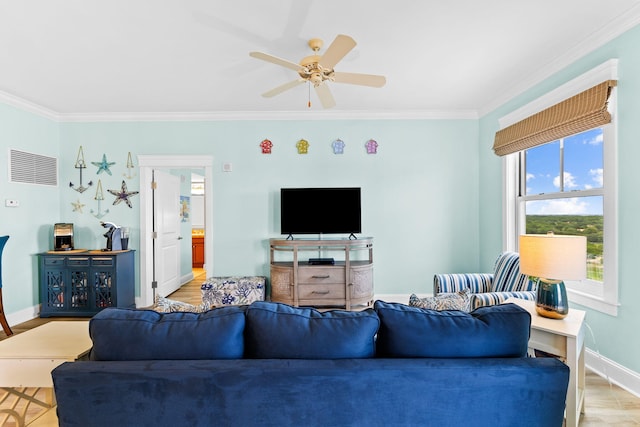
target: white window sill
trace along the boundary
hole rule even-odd
[[[619,303],[611,303],[599,297],[573,290],[568,288],[567,291],[569,302],[583,306],[613,316],[617,316]]]

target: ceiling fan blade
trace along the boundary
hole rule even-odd
[[[263,60],[267,62],[273,63],[296,71],[300,70],[302,68],[299,64],[267,54],[260,52],[251,52],[248,54],[252,57]]]
[[[338,62],[357,45],[356,41],[348,35],[338,35],[324,53],[319,62],[324,68],[333,69]]]
[[[327,84],[321,84],[315,87],[316,92],[324,108],[333,108],[336,104],[335,100]]]
[[[364,74],[356,73],[334,72],[335,83],[342,83],[360,85],[374,87],[383,87],[386,83],[386,79],[384,76],[376,75]]]
[[[273,89],[262,94],[263,97],[267,97],[267,98],[275,96],[285,91],[293,88],[297,86],[306,82],[306,80],[302,79],[298,79],[293,81],[292,81],[279,86]]]

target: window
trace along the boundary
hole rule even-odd
[[[613,115],[611,123],[545,143],[504,157],[504,194],[505,202],[504,221],[505,249],[516,250],[519,234],[544,234],[551,230],[556,234],[587,236],[587,279],[579,282],[566,281],[570,301],[613,315],[617,315],[618,295],[617,272],[617,230],[616,145],[615,92],[611,94],[608,111]]]

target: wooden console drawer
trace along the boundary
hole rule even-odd
[[[270,252],[270,301],[280,302],[299,307],[316,307],[324,309],[332,309],[359,310],[373,306],[374,297],[373,286],[373,245],[371,237],[323,239],[293,238],[289,235],[286,239],[276,238],[269,240]],[[321,263],[307,262],[315,254],[319,257],[336,254],[335,263]]]
[[[302,284],[298,286],[299,294],[299,299],[303,300],[314,299],[343,299],[346,297],[345,290],[345,286],[342,284],[310,284],[304,285]]]
[[[345,279],[345,269],[341,267],[299,267],[298,272],[298,283],[302,284],[303,283],[344,283]]]

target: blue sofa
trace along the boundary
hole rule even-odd
[[[60,426],[386,426],[562,426],[569,370],[555,358],[526,358],[531,316],[513,303],[481,308],[471,313],[456,311],[434,311],[376,300],[374,308],[358,312],[335,311],[322,312],[270,302],[255,302],[248,306],[223,307],[203,313],[157,313],[152,311],[112,308],[101,311],[89,322],[93,346],[89,360],[65,363],[52,371]]]

